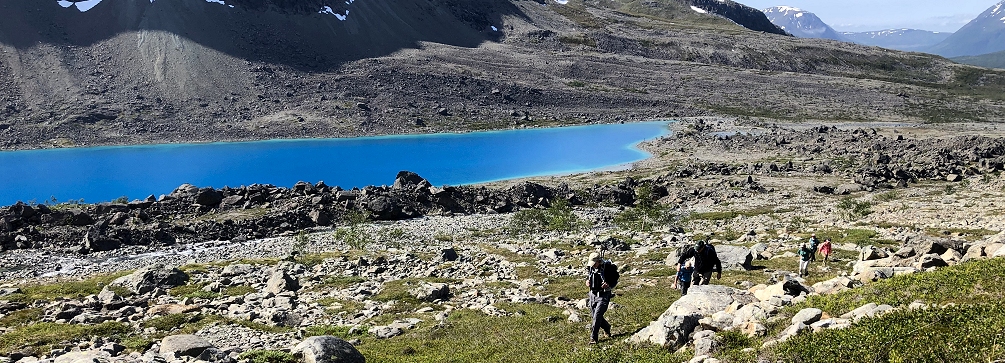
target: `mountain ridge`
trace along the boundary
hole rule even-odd
[[[461,0],[371,0],[349,4],[347,20],[326,13],[243,9],[200,0],[176,1],[104,0],[84,13],[52,3],[0,2],[0,9],[13,19],[0,23],[0,149],[15,149],[146,143],[329,137],[436,132],[642,120],[718,114],[784,118],[924,120],[951,111],[970,120],[993,119],[1003,114],[995,100],[990,106],[964,101],[947,106],[926,93],[989,88],[979,94],[994,94],[1001,76],[990,72],[983,83],[959,88],[956,73],[973,71],[935,57],[894,52],[849,44],[751,31],[719,15],[697,13],[685,0],[552,1],[489,1],[482,7],[467,9]],[[866,85],[872,81],[889,83],[883,89]]]
[[[876,31],[862,32],[842,32],[841,35],[850,41],[860,44],[887,48],[905,51],[909,51],[924,52],[936,44],[945,40],[953,34],[949,32],[934,32],[925,30],[902,28],[900,29],[888,29]]]
[[[927,50],[932,53],[947,57],[973,56],[1005,50],[1005,0],[990,7],[956,32],[950,37]]]

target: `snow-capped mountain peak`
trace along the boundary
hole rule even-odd
[[[822,38],[838,40],[843,40],[841,36],[828,25],[811,12],[789,6],[777,6],[763,10],[764,13],[771,22],[785,30],[794,36],[806,38]]]
[[[943,42],[931,48],[931,52],[947,57],[970,56],[997,52],[1005,49],[1005,0],[990,7]]]

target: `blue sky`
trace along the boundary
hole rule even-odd
[[[867,31],[897,28],[911,28],[935,31],[955,31],[984,11],[1002,0],[734,0],[743,4],[760,9],[781,5],[796,7],[813,13],[838,31]]]

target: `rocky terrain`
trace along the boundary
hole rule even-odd
[[[451,0],[342,2],[231,1],[224,4],[196,0],[149,2],[129,0],[104,0],[86,12],[61,7],[56,1],[2,2],[0,8],[11,20],[0,23],[0,150],[123,144],[327,137],[455,131],[640,120],[703,115],[732,115],[832,121],[874,120],[920,122],[1001,120],[1005,112],[1000,96],[1005,80],[1001,72],[959,65],[935,56],[897,52],[839,42],[761,33],[774,27],[760,13],[728,1],[573,1],[563,4],[525,0],[461,2]],[[308,4],[332,7],[332,14],[309,10]],[[747,30],[726,18],[756,29]]]
[[[849,331],[887,316],[942,311],[944,302],[925,290],[896,302],[876,296],[821,303],[913,276],[923,279],[941,269],[974,268],[975,261],[1002,256],[1005,182],[1001,175],[1005,153],[1001,130],[995,124],[957,124],[934,127],[910,124],[781,124],[774,121],[697,118],[674,124],[674,134],[643,145],[655,156],[624,170],[454,188],[434,188],[413,173],[402,172],[393,187],[346,191],[305,182],[291,189],[253,186],[245,190],[200,190],[182,186],[171,195],[123,204],[60,206],[11,205],[2,209],[7,251],[0,254],[4,284],[0,291],[0,347],[9,362],[68,361],[176,362],[191,361],[313,362],[316,352],[340,351],[351,361],[441,361],[466,356],[486,345],[499,352],[473,360],[513,361],[517,349],[546,361],[576,360],[649,361],[656,355],[675,361],[788,361],[789,340],[812,339],[812,332]],[[584,256],[603,248],[624,275],[609,316],[616,327],[598,350],[585,348],[588,313],[580,278]],[[728,270],[713,285],[693,288],[683,299],[669,287],[679,248],[710,238]],[[796,251],[811,233],[835,240],[833,260],[811,264],[810,277],[796,276]],[[486,334],[477,330],[496,325],[521,328]],[[995,284],[984,281],[978,294],[997,294]],[[606,350],[622,358],[600,358]]]

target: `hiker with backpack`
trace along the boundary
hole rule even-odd
[[[683,266],[688,259],[694,258],[694,262],[693,285],[708,285],[712,276],[712,271],[717,273],[716,279],[721,279],[722,269],[721,262],[713,246],[705,241],[698,241],[696,245],[687,249],[684,253],[679,256],[678,263],[678,270]]]
[[[814,253],[813,249],[811,249],[808,245],[804,243],[799,250],[798,254],[800,258],[799,271],[799,277],[808,276],[808,267]]]
[[[809,241],[809,247],[812,251],[812,254],[810,256],[810,261],[815,262],[816,262],[816,253],[818,249],[820,242],[815,233],[813,233],[810,238]]]
[[[598,341],[599,331],[603,330],[609,339],[611,336],[611,325],[604,317],[613,296],[613,290],[616,286],[620,276],[616,265],[609,260],[603,259],[599,253],[593,252],[586,261],[587,269],[586,285],[589,287],[588,302],[591,312],[591,336],[589,344],[596,344]]]

